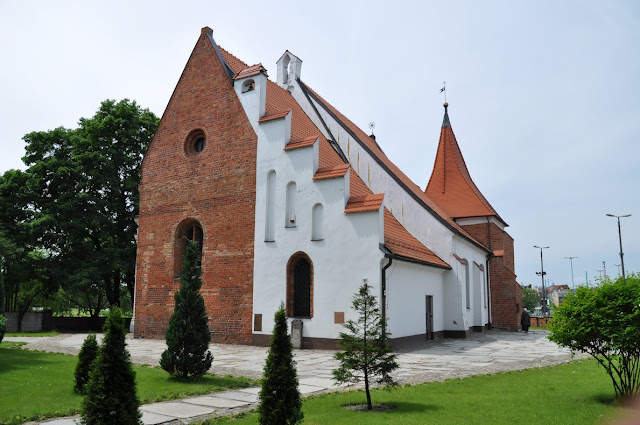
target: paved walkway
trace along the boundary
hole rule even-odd
[[[418,383],[552,365],[567,362],[573,358],[569,350],[563,349],[546,339],[546,331],[532,331],[528,334],[493,330],[483,334],[474,334],[471,338],[460,340],[446,340],[413,347],[400,351],[398,358],[399,369],[393,374],[400,383]],[[180,400],[149,404],[141,407],[144,424],[186,424],[201,421],[208,418],[230,415],[255,408],[257,404],[259,387],[217,393]],[[267,350],[261,347],[211,344],[210,348],[214,356],[211,372],[221,375],[227,374],[257,378],[261,377]],[[324,350],[295,350],[294,354],[296,359],[301,393],[305,395],[339,390],[333,384],[331,371],[338,365],[333,358],[334,351]],[[87,334],[63,334],[53,337],[32,338],[6,337],[8,341],[26,341],[28,349],[77,354]],[[127,341],[132,361],[137,364],[159,365],[159,359],[166,346],[163,340],[131,339]],[[41,423],[49,425],[73,425],[76,418],[63,418]]]

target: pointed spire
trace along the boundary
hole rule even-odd
[[[452,218],[479,217],[494,216],[504,223],[493,208],[480,191],[472,180],[451,126],[448,114],[448,103],[444,103],[445,112],[438,146],[431,177],[425,191],[427,195]]]
[[[445,112],[442,125],[443,129],[445,127],[451,127],[448,114],[448,103],[446,102],[445,101],[443,105],[445,109]]]

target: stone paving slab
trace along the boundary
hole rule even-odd
[[[43,422],[41,422],[41,424],[52,425],[78,425],[79,423],[79,418],[75,417],[65,417],[67,418],[63,418],[51,420]]]
[[[327,389],[326,387],[312,386],[311,385],[299,384],[299,390],[302,395],[306,395],[315,393],[323,391]]]
[[[236,391],[227,391],[225,392],[215,393],[216,397],[229,399],[232,400],[242,401],[250,403],[257,403],[259,398],[257,394],[251,394],[246,392]]]
[[[249,405],[249,402],[226,399],[213,395],[209,396],[201,396],[182,400],[186,403],[207,406],[215,408],[235,408]]]
[[[171,401],[167,402],[155,403],[142,406],[140,409],[143,413],[148,412],[172,418],[182,418],[182,419],[211,414],[216,410],[208,406],[196,405],[179,401]]]
[[[148,411],[142,410],[142,422],[146,425],[157,425],[161,424],[168,423],[175,420],[175,417],[163,415]]]

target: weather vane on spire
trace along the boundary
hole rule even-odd
[[[375,127],[375,122],[371,122],[369,123],[369,127],[371,131],[372,136],[374,134],[373,130]]]
[[[443,87],[440,89],[440,93],[443,93],[444,91],[444,95],[445,103],[447,103],[446,96],[446,81],[443,81]]]

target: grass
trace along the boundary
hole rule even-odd
[[[318,425],[345,424],[354,425],[397,424],[401,425],[426,424],[432,425],[445,424],[544,424],[583,425],[608,423],[622,408],[616,408],[612,384],[605,372],[595,361],[587,360],[558,366],[436,382],[400,388],[394,391],[375,390],[372,394],[373,403],[393,405],[395,409],[381,412],[367,412],[347,410],[344,405],[366,403],[364,391],[355,391],[310,397],[303,402],[304,425]],[[257,413],[250,413],[240,417],[206,421],[205,424],[223,424],[240,425],[257,424]]]
[[[57,331],[49,331],[47,332],[13,332],[7,333],[6,332],[5,337],[47,337],[56,336],[60,333]]]
[[[82,397],[73,391],[75,366],[77,362],[77,356],[18,349],[21,343],[5,342],[0,343],[0,410],[0,424],[18,424],[26,421],[51,417],[71,415],[77,413],[81,405]],[[138,395],[142,403],[147,403],[215,392],[231,388],[247,387],[256,383],[246,378],[223,377],[208,375],[196,382],[182,382],[168,377],[167,373],[159,368],[141,366],[135,367]]]

